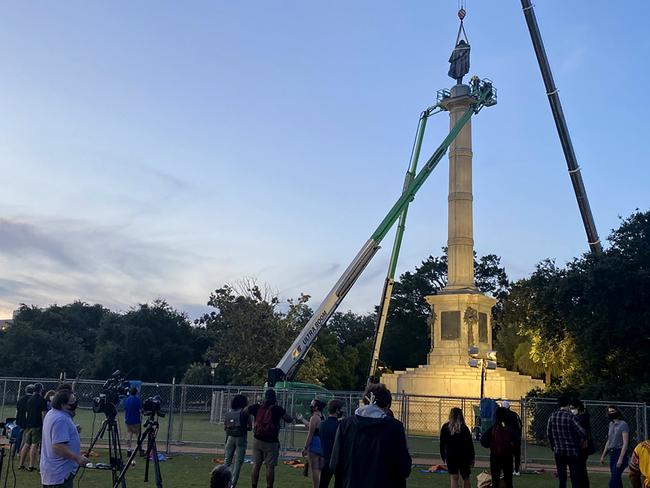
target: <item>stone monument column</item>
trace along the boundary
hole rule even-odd
[[[472,292],[476,290],[474,279],[473,257],[474,247],[473,231],[472,158],[472,123],[471,118],[450,146],[449,153],[449,184],[448,207],[448,282],[446,290],[453,291],[467,290]],[[451,130],[458,120],[467,110],[473,100],[470,96],[470,88],[466,85],[458,84],[451,89],[451,95],[444,104],[445,108],[449,111]]]
[[[468,348],[474,346],[483,352],[492,349],[491,309],[495,303],[494,299],[480,293],[476,287],[474,277],[473,201],[472,184],[472,127],[470,119],[450,146],[449,156],[448,235],[448,285],[436,295],[425,297],[433,310],[430,321],[431,327],[432,346],[428,361],[432,365],[466,365],[468,358]],[[460,117],[467,111],[474,100],[469,86],[457,83],[450,91],[450,95],[440,103],[449,113],[451,128],[455,125]]]

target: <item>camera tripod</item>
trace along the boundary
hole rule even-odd
[[[114,482],[114,488],[119,488],[120,482],[124,483],[124,478],[135,457],[138,452],[142,452],[142,446],[146,438],[147,445],[145,456],[146,460],[144,478],[144,482],[148,482],[150,459],[153,459],[155,479],[157,488],[162,488],[163,486],[157,447],[156,441],[159,425],[156,412],[144,412],[149,416],[144,425],[144,430],[138,438],[137,445],[128,458],[124,467],[117,478]]]
[[[104,437],[104,433],[108,432],[109,461],[112,474],[112,482],[116,488],[121,484],[117,480],[119,472],[123,471],[124,466],[118,428],[116,419],[117,411],[114,407],[105,411],[105,418],[99,430],[92,441],[85,455],[88,456],[99,439]],[[126,482],[122,477],[121,482],[122,488],[126,488]]]

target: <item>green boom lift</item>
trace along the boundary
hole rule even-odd
[[[322,328],[344,298],[379,249],[382,241],[396,222],[400,220],[402,224],[402,231],[407,208],[421,187],[443,157],[451,144],[473,115],[478,113],[483,107],[496,104],[496,91],[491,81],[486,79],[477,84],[470,93],[474,100],[469,109],[462,115],[419,173],[415,176],[415,169],[421,145],[421,135],[417,136],[410,167],[405,180],[404,190],[401,195],[333,287],[277,365],[268,371],[267,384],[270,388],[280,381],[293,379],[306,355],[313,344]],[[401,232],[398,231],[389,270],[389,278],[393,280],[395,267],[401,241]],[[439,91],[438,104],[426,111],[432,113],[441,108],[440,102],[450,94],[447,90]],[[423,134],[425,122],[421,117],[418,132]]]

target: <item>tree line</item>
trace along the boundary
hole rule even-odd
[[[104,379],[117,368],[142,381],[169,382],[174,377],[187,383],[263,385],[267,370],[278,362],[312,314],[309,294],[283,301],[267,287],[248,279],[216,289],[208,298],[209,312],[193,321],[163,300],[137,306],[126,312],[114,312],[98,304],[78,302],[41,308],[21,304],[12,326],[0,334],[0,348],[3,352],[0,376],[50,377],[65,371],[69,377],[84,368],[86,377]],[[572,392],[591,398],[646,400],[650,397],[650,377],[646,373],[650,355],[650,214],[636,211],[609,235],[609,245],[601,256],[586,254],[561,267],[551,260],[540,262],[531,276],[511,283],[497,255],[475,257],[475,273],[478,289],[498,299],[493,311],[494,337],[500,365],[547,380],[547,393]],[[425,364],[430,345],[427,295],[438,293],[447,283],[447,258],[444,248],[441,256],[429,256],[420,266],[401,275],[394,288],[381,356],[382,367],[389,372]],[[335,313],[309,353],[297,379],[335,390],[357,390],[364,386],[370,359],[376,313],[358,314],[350,311]]]

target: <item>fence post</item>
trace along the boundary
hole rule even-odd
[[[644,427],[644,439],[648,439],[648,425],[647,412],[648,408],[646,403],[644,401],[643,405],[643,409]]]
[[[525,402],[525,398],[522,397],[520,401],[521,405],[522,419],[522,431],[523,451],[522,455],[524,468],[528,469],[527,445],[528,431],[528,414],[527,403]]]
[[[3,394],[1,411],[0,416],[1,419],[5,418],[4,416],[4,412],[6,397],[7,381],[5,378],[4,383]],[[17,399],[20,395],[18,392]]]
[[[175,376],[172,380],[171,388],[170,403],[168,424],[166,446],[166,454],[169,455],[170,453],[170,446],[171,436],[173,432],[174,407],[175,399]]]
[[[180,409],[179,411],[180,419],[178,437],[178,441],[182,443],[183,441],[183,431],[184,417],[186,405],[187,392],[187,388],[186,384],[181,386],[181,390]]]

